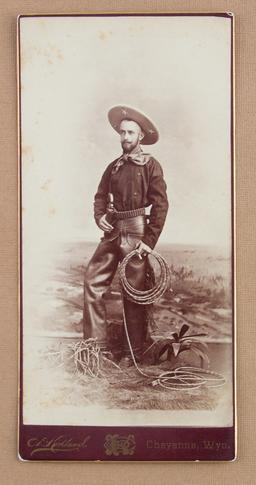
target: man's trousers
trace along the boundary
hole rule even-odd
[[[110,285],[117,270],[118,264],[127,254],[133,250],[144,235],[146,224],[146,220],[145,216],[137,216],[124,220],[120,220],[115,223],[115,228],[102,239],[97,248],[89,263],[85,273],[84,290],[84,338],[86,339],[90,337],[97,338],[98,343],[103,350],[108,348],[106,311],[104,299],[104,295]],[[124,309],[128,332],[131,343],[135,356],[140,357],[146,332],[145,306],[132,302],[126,298],[124,293]],[[129,262],[126,268],[126,275],[131,285],[137,289],[145,289],[145,281],[148,264],[148,260],[147,256],[141,259],[135,255]],[[126,337],[124,340],[124,354],[129,356],[129,349]]]

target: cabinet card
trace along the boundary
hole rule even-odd
[[[21,15],[18,20],[18,76],[20,155],[20,383],[19,455],[22,460],[105,461],[232,461],[236,455],[235,368],[235,310],[233,60],[234,19],[232,13],[158,14],[95,14],[81,15]]]

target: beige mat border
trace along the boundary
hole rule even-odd
[[[254,154],[256,83],[256,0],[232,1],[215,0],[125,1],[98,1],[56,0],[1,0],[0,11],[1,84],[0,94],[1,106],[0,115],[1,119],[0,207],[0,268],[1,298],[0,302],[1,330],[0,348],[1,352],[1,450],[0,455],[2,484],[7,485],[19,484],[24,485],[67,485],[72,483],[94,485],[127,485],[132,483],[146,485],[191,484],[206,483],[210,485],[234,484],[251,485],[255,484],[256,420],[254,409],[255,385],[255,314],[256,310],[255,285],[255,235],[256,223],[254,216],[256,198],[255,191],[255,180],[256,164]],[[235,14],[236,26],[236,169],[237,191],[236,195],[237,209],[237,299],[238,401],[238,460],[233,463],[174,463],[166,464],[148,463],[106,464],[72,463],[22,463],[17,460],[16,431],[17,407],[17,295],[17,139],[16,80],[16,18],[18,14],[44,13],[86,13],[91,11],[160,12],[203,12],[230,11]]]

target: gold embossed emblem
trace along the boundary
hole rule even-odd
[[[113,435],[109,434],[105,436],[105,441],[104,445],[105,449],[105,453],[109,456],[114,455],[114,456],[123,455],[133,455],[136,447],[136,444],[134,435],[130,434],[126,436],[115,434]]]

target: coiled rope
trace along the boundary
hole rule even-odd
[[[124,291],[127,298],[134,302],[138,304],[147,305],[151,304],[159,299],[163,295],[167,288],[170,282],[170,272],[169,267],[165,259],[161,255],[156,252],[152,251],[150,254],[155,258],[159,265],[161,271],[159,280],[154,287],[146,290],[139,290],[131,286],[129,282],[126,277],[126,268],[131,258],[137,255],[138,257],[138,251],[133,250],[124,258],[120,264],[119,269],[119,275],[122,286]]]
[[[203,369],[196,367],[183,366],[170,371],[164,372],[156,376],[150,375],[144,372],[138,365],[136,361],[129,336],[125,314],[123,305],[123,316],[125,332],[134,366],[141,375],[147,378],[154,379],[151,382],[152,386],[158,386],[171,390],[190,391],[205,386],[210,388],[223,386],[226,381],[223,375],[207,369]],[[122,296],[133,302],[144,305],[151,304],[159,299],[164,293],[168,287],[170,280],[170,272],[169,267],[165,259],[153,250],[150,254],[158,261],[161,271],[158,283],[152,288],[148,290],[138,290],[129,283],[126,276],[126,268],[131,258],[139,254],[137,250],[132,250],[122,261],[119,265],[119,277],[124,291]]]

